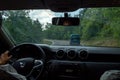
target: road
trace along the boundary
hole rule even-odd
[[[45,39],[48,41],[52,42],[51,46],[52,45],[59,45],[64,46],[62,45],[67,46],[69,45],[69,40],[51,40]]]

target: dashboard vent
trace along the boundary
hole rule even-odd
[[[59,50],[56,52],[56,56],[59,60],[60,59],[64,58],[65,54],[65,51],[63,50]]]
[[[85,50],[80,50],[79,55],[80,59],[86,59],[88,56],[88,52]]]
[[[73,50],[69,50],[67,53],[68,60],[69,59],[74,59],[76,56],[76,52]]]

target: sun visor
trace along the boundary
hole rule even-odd
[[[50,9],[55,12],[69,12],[74,11],[80,8],[90,8],[105,7],[120,7],[120,0],[44,0],[45,3],[48,9]]]
[[[81,4],[81,0],[44,0],[46,4],[46,6],[50,9],[55,12],[65,12],[74,11],[78,9],[79,9],[79,5]]]

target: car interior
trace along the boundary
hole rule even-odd
[[[10,55],[12,55],[13,56],[9,62],[17,71],[20,74],[26,76],[28,80],[78,80],[99,80],[101,76],[105,71],[110,70],[120,70],[120,48],[118,47],[95,46],[90,46],[78,45],[76,46],[72,45],[68,46],[64,45],[52,45],[36,43],[31,43],[27,42],[18,44],[15,44],[14,42],[5,31],[2,25],[2,16],[0,19],[0,53],[2,53],[8,50],[10,51]],[[60,19],[62,20],[64,19],[68,20],[68,16],[67,12],[71,12],[79,9],[86,8],[94,8],[113,7],[120,7],[120,1],[118,0],[68,0],[1,0],[0,3],[0,10],[1,12],[5,10],[24,10],[31,9],[31,10],[35,9],[39,10],[40,9],[47,9],[57,13],[58,12],[65,13],[64,15],[65,17]],[[64,25],[62,24],[54,24],[59,21],[57,21],[58,17],[53,19],[53,24],[56,25]],[[76,20],[73,20],[69,18],[70,21],[75,22],[81,22],[76,18],[72,18]],[[78,24],[79,23],[76,23],[71,26]]]

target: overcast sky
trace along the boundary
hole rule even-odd
[[[55,15],[52,11],[48,10],[32,10],[29,15],[30,15],[31,18],[35,20],[37,19],[42,23],[46,23],[47,22],[51,23],[52,16],[53,17],[55,17]]]

